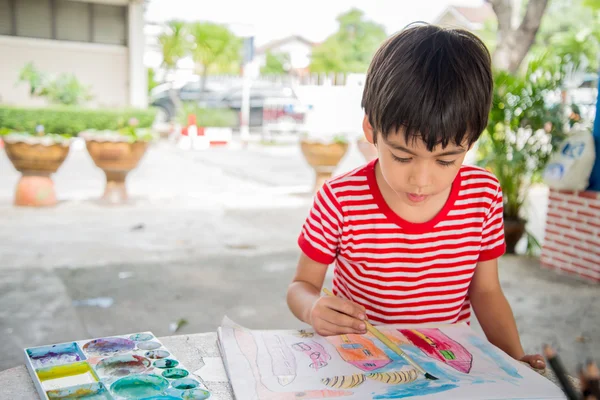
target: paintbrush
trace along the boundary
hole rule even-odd
[[[376,328],[369,322],[365,318],[364,322],[369,332],[387,346],[393,351],[400,356],[421,373],[425,376],[426,379],[433,380],[438,380],[438,378],[434,376],[427,372],[410,357],[384,334]],[[323,288],[323,292],[328,296],[335,297],[335,296],[328,288]]]
[[[577,400],[580,398],[575,391],[569,380],[562,364],[557,354],[553,348],[548,345],[544,345],[543,350],[545,356],[550,366],[554,372],[563,389],[564,392],[568,400]]]

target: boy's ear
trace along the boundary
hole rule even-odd
[[[368,117],[365,113],[364,119],[363,117],[363,122],[362,127],[363,125],[363,131],[366,139],[369,143],[374,144],[374,135],[373,128],[369,121]]]

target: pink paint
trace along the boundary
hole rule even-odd
[[[291,346],[295,350],[303,353],[309,357],[311,361],[310,367],[316,370],[318,370],[328,365],[328,361],[331,360],[331,356],[329,355],[324,347],[318,343],[313,341],[307,342],[299,342]]]

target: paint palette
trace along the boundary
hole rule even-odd
[[[26,364],[41,398],[47,400],[83,399],[88,400],[127,400],[132,399],[155,400],[204,400],[209,398],[210,394],[199,380],[188,371],[152,333],[144,332],[129,335],[108,337],[25,349]]]

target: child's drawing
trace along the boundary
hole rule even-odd
[[[293,344],[292,347],[295,351],[301,352],[308,356],[310,360],[310,368],[317,370],[324,367],[328,366],[328,361],[331,357],[322,345],[314,341],[307,342],[298,342]]]
[[[379,369],[393,362],[381,349],[377,347],[373,341],[368,339],[364,336],[352,334],[347,335],[333,336],[326,338],[330,343],[334,345],[337,351],[343,360],[355,366],[363,371],[368,372]]]
[[[268,351],[271,358],[273,374],[278,377],[279,382],[283,387],[288,385],[296,378],[296,361],[290,349],[285,344],[282,338],[277,335],[265,335],[263,338]]]
[[[514,360],[478,336],[465,324],[429,327],[379,326],[380,330],[425,370],[438,377],[437,381],[428,380],[411,365],[370,334],[362,335],[343,335],[325,338],[316,334],[310,338],[299,338],[298,331],[250,331],[227,320],[219,330],[219,341],[232,386],[237,400],[276,400],[338,398],[358,400],[373,399],[491,399],[564,399],[561,390],[545,378]]]
[[[399,330],[405,336],[416,346],[429,356],[442,362],[452,367],[458,371],[468,374],[471,369],[473,357],[464,347],[444,334],[438,329],[414,329],[410,330]]]

